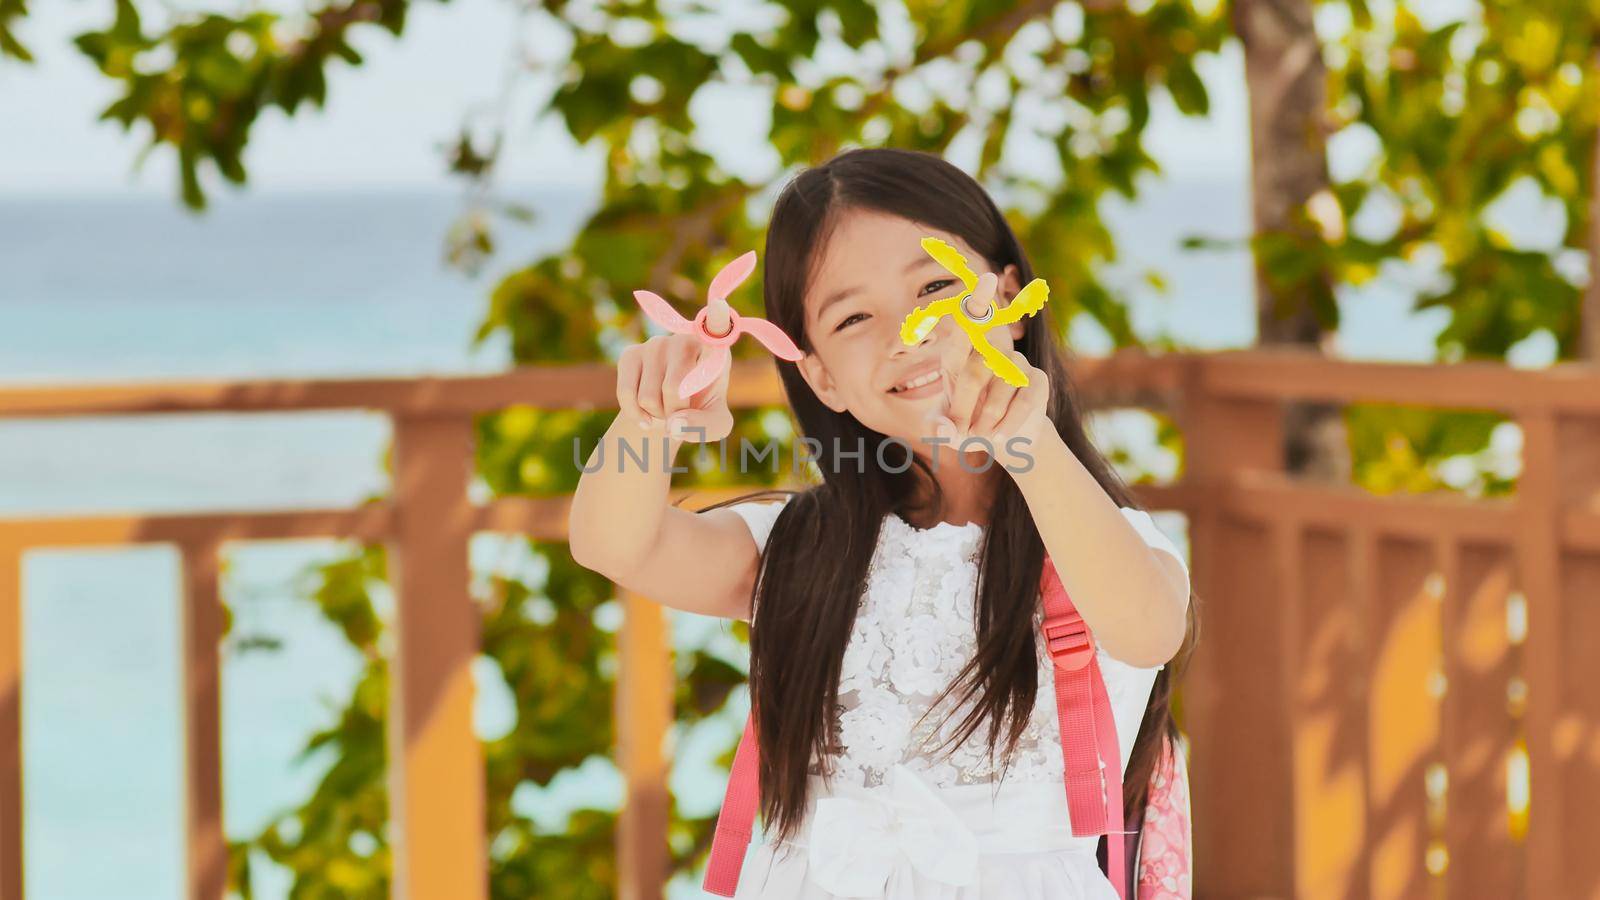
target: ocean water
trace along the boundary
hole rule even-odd
[[[510,357],[500,341],[473,352],[468,346],[498,272],[563,244],[594,202],[592,196],[547,189],[523,197],[539,214],[535,226],[503,225],[496,264],[474,280],[441,264],[442,237],[461,201],[447,193],[225,195],[205,217],[190,216],[166,197],[0,196],[0,384],[486,372],[505,368]],[[169,547],[30,553],[24,571],[24,724],[26,862],[29,895],[57,900],[179,897],[183,890],[178,561]],[[388,434],[379,416],[318,414],[0,422],[0,516],[101,512],[344,506],[383,489],[381,456]],[[307,795],[328,760],[293,761],[306,736],[331,721],[359,665],[296,589],[306,567],[338,550],[327,542],[286,542],[233,549],[225,587],[241,635],[281,638],[282,650],[227,653],[222,686],[226,832],[242,838]],[[1133,325],[1142,335],[1174,334],[1191,347],[1216,349],[1250,344],[1254,320],[1248,259],[1239,251],[1194,255],[1176,245],[1188,233],[1234,238],[1245,232],[1249,205],[1237,184],[1191,182],[1155,185],[1139,207],[1108,209],[1125,253],[1107,277],[1134,298]],[[1373,358],[1428,359],[1440,320],[1410,314],[1404,286],[1380,285],[1346,297],[1345,353]],[[706,758],[718,742],[732,741],[740,722],[735,712],[725,721],[680,738],[673,785],[693,812],[717,809],[721,780]],[[548,792],[519,792],[518,806],[557,822],[563,807],[621,797],[614,771],[597,759]],[[516,713],[484,678],[477,728],[490,737],[510,727]],[[718,624],[698,617],[674,616],[679,638],[702,641]],[[1078,321],[1069,336],[1082,353],[1104,349],[1104,334]],[[258,870],[260,897],[284,896],[286,873]],[[1141,271],[1159,267],[1171,286],[1165,296],[1142,286]],[[1148,443],[1149,431],[1130,419],[1117,440]],[[475,561],[500,558],[491,542],[474,546]],[[690,884],[679,883],[673,896],[699,896]]]

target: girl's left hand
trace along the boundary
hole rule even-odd
[[[1043,371],[1032,366],[1022,353],[1016,349],[1007,324],[985,331],[988,342],[1012,360],[1027,377],[1028,384],[1023,387],[1014,387],[995,375],[987,366],[981,354],[970,343],[963,363],[956,371],[946,371],[947,401],[944,415],[935,419],[937,435],[952,440],[952,447],[959,450],[962,442],[970,438],[980,438],[988,444],[977,445],[978,450],[996,455],[1003,464],[1009,456],[1007,445],[1012,438],[1023,438],[1032,443],[1054,428],[1047,414],[1050,391],[1049,379]],[[981,315],[993,297],[998,281],[994,273],[985,273],[967,301],[968,308]],[[963,331],[958,339],[966,341]]]

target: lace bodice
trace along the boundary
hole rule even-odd
[[[948,745],[971,707],[954,703],[961,692],[954,692],[933,709],[931,703],[976,652],[974,605],[983,525],[942,523],[920,530],[892,513],[883,520],[853,632],[844,654],[833,726],[843,752],[831,759],[814,759],[811,772],[863,787],[881,786],[893,765],[903,763],[939,786],[982,784],[999,780],[1007,761],[989,756],[985,723],[963,743],[936,755],[935,749]],[[1042,608],[1035,611],[1034,629],[1039,682],[1034,709],[1004,776],[1006,782],[1060,782],[1063,767],[1052,668],[1040,630]],[[1147,668],[1130,666],[1099,649],[1098,658],[1114,710],[1124,769],[1159,667]],[[745,519],[758,545],[763,544],[785,502],[750,502],[729,507]],[[1151,546],[1167,551],[1183,562],[1182,555],[1144,511],[1123,507],[1124,514]]]

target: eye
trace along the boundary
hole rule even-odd
[[[856,318],[865,316],[861,313],[856,313],[849,316],[835,327],[835,332],[842,330],[849,325],[853,323]]]
[[[954,283],[952,279],[939,279],[925,286],[923,294],[926,294],[928,287],[933,287],[937,290],[942,290],[943,286],[947,286]]]

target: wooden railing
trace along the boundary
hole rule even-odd
[[[1600,897],[1600,825],[1590,813],[1600,798],[1600,564],[1600,372],[1580,365],[1533,372],[1480,363],[1441,367],[1332,362],[1293,351],[1151,356],[1133,353],[1076,362],[1073,375],[1090,406],[1143,405],[1170,410],[1185,433],[1187,471],[1177,484],[1140,487],[1143,503],[1187,516],[1204,634],[1183,694],[1185,728],[1192,741],[1197,897]],[[34,548],[171,543],[182,551],[189,897],[222,897],[226,867],[218,728],[219,548],[229,542],[318,537],[387,542],[397,600],[388,757],[395,896],[415,899],[487,897],[482,756],[471,726],[471,670],[479,623],[468,593],[467,539],[479,531],[564,540],[568,498],[469,500],[473,416],[513,405],[568,409],[614,408],[614,373],[606,366],[535,367],[493,377],[0,389],[0,418],[346,410],[380,410],[394,425],[394,482],[387,500],[353,509],[0,519],[0,900],[21,900],[23,883],[20,588],[22,555]],[[1512,498],[1372,495],[1351,487],[1299,483],[1283,470],[1283,400],[1388,403],[1501,411],[1522,428],[1524,469]],[[617,840],[622,897],[660,897],[667,869],[667,766],[661,740],[670,724],[672,672],[663,610],[643,597],[626,595],[617,701],[618,761],[627,787]],[[782,397],[770,363],[738,362],[730,402],[738,408],[779,403]],[[695,492],[710,503],[728,492]]]

